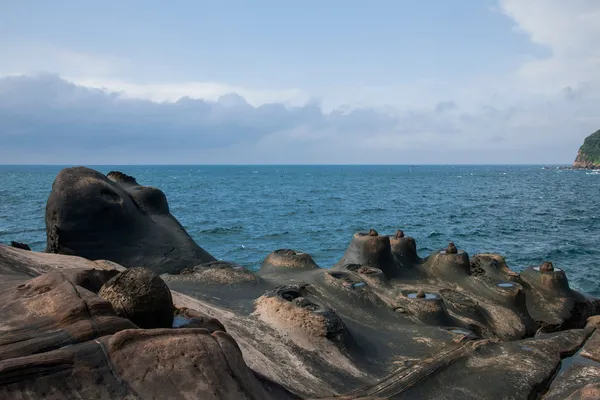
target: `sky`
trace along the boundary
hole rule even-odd
[[[89,2],[56,0],[51,2],[0,0],[0,164],[564,164],[572,163],[584,138],[600,126],[600,0],[468,0],[278,1],[272,0],[172,1],[117,1]]]

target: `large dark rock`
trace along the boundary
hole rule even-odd
[[[158,189],[138,185],[134,178],[115,172],[109,173],[108,177],[88,168],[77,167],[64,169],[59,173],[53,184],[46,208],[47,252],[80,256],[93,260],[104,259],[116,262],[126,267],[141,266],[148,268],[157,273],[169,272],[176,273],[187,267],[216,260],[212,256],[194,242],[176,219],[170,214],[166,196]]]
[[[116,314],[130,320],[140,327],[145,329],[158,328],[172,328],[174,308],[170,290],[161,278],[148,269],[139,267],[129,269],[116,275],[103,285],[99,292],[100,297],[110,302]]]

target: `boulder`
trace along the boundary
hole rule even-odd
[[[103,285],[99,292],[99,296],[111,303],[116,315],[126,318],[133,322],[138,326],[145,329],[158,328],[172,328],[174,308],[170,291],[164,281],[150,270],[137,267],[119,273]]]
[[[108,177],[96,171],[83,167],[63,168],[53,183],[46,207],[47,252],[85,257],[91,260],[106,259],[127,267],[140,266],[148,268],[159,274],[167,272],[177,273],[183,269],[216,259],[195,243],[178,221],[170,214],[167,199],[163,192],[158,189],[139,185],[133,178],[119,172],[111,172]]]

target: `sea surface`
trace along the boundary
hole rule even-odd
[[[309,252],[320,266],[329,267],[339,260],[354,233],[374,228],[381,234],[392,234],[399,228],[415,238],[421,257],[452,242],[469,253],[494,252],[504,255],[510,267],[516,270],[548,260],[566,271],[572,288],[600,296],[600,176],[597,172],[545,169],[540,166],[95,166],[101,173],[118,170],[136,177],[139,183],[161,188],[167,196],[171,210],[196,241],[217,258],[228,260],[256,269],[272,250],[288,248]],[[54,179],[62,166],[0,166],[0,243],[8,243],[12,240],[29,243],[35,251],[45,248],[44,209]]]

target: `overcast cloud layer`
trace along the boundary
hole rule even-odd
[[[500,0],[498,10],[514,22],[514,31],[544,49],[544,56],[525,58],[517,68],[500,75],[480,76],[462,82],[416,82],[410,86],[349,86],[310,91],[300,88],[251,88],[214,82],[134,83],[119,75],[128,69],[127,61],[115,57],[86,55],[42,46],[26,54],[14,44],[0,44],[0,51],[9,56],[0,60],[0,116],[0,163],[105,164],[196,164],[346,163],[350,164],[511,163],[571,163],[583,138],[600,127],[600,2],[593,0]]]

